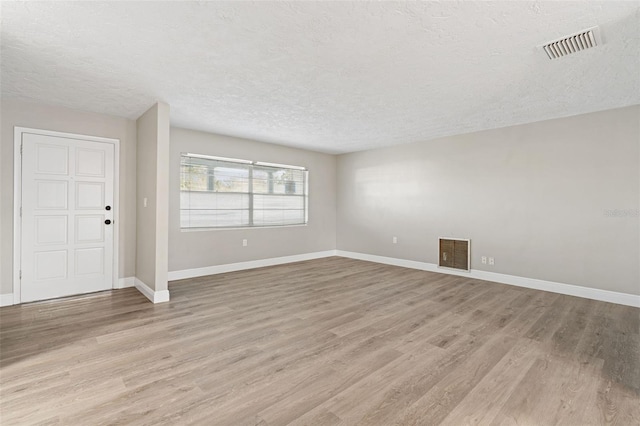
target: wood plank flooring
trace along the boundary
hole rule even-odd
[[[5,425],[172,425],[181,424],[226,425],[523,425],[640,425],[640,309],[470,279],[335,257],[317,260],[231,273],[170,283],[170,303],[154,305],[133,289],[0,309],[0,424]]]

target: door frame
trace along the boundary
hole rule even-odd
[[[25,133],[79,140],[106,143],[114,145],[114,203],[119,208],[114,208],[113,217],[114,232],[113,239],[113,260],[112,289],[118,288],[119,274],[119,213],[120,209],[119,176],[120,167],[119,162],[120,140],[117,139],[46,130],[14,126],[14,193],[13,201],[14,205],[13,222],[13,304],[21,304],[21,266],[22,220],[21,216],[22,198],[22,137]]]

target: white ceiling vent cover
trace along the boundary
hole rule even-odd
[[[549,59],[554,59],[558,58],[587,49],[595,47],[602,44],[599,27],[596,26],[582,31],[578,33],[550,42],[542,46]]]

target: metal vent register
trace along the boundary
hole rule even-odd
[[[557,59],[577,52],[595,47],[602,44],[599,27],[593,27],[572,35],[544,44],[542,47],[549,59]]]
[[[439,238],[439,261],[438,266],[441,267],[457,269],[465,271],[470,271],[470,239],[444,238]]]

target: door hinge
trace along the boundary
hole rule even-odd
[[[20,211],[19,214],[21,218],[22,216],[22,206],[20,206]]]
[[[23,150],[23,145],[21,142],[20,149],[20,153],[22,156]]]
[[[22,277],[22,272],[20,269],[19,274],[19,278],[21,281]]]

